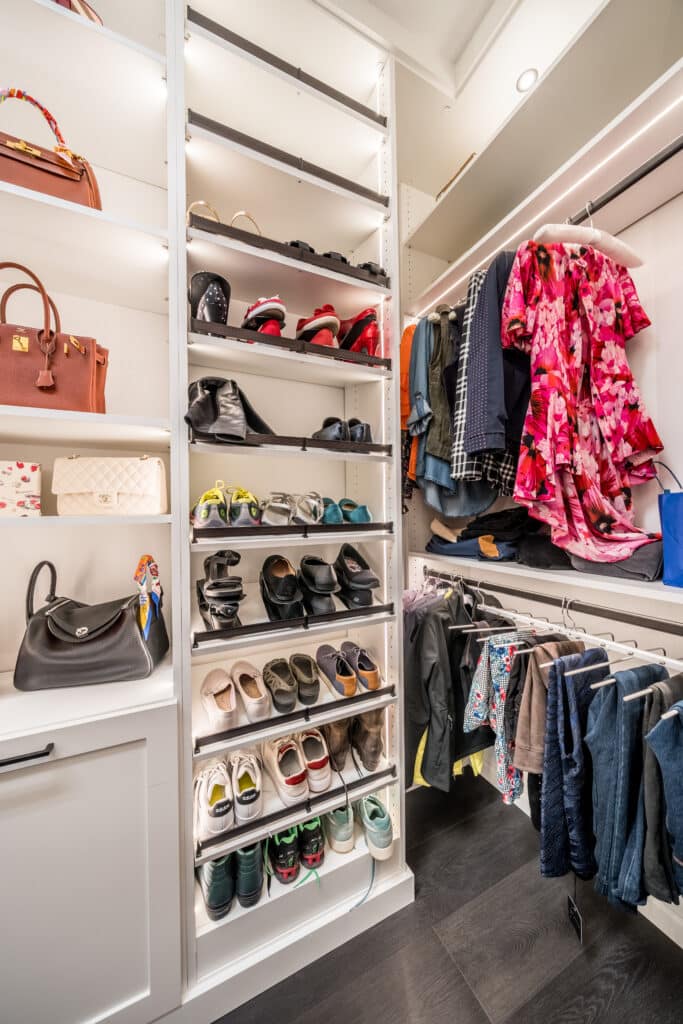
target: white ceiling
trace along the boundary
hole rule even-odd
[[[424,41],[426,51],[431,49],[440,62],[456,64],[478,25],[493,6],[495,0],[426,0],[420,4],[412,0],[370,0],[368,6],[377,8],[409,32],[414,41]]]

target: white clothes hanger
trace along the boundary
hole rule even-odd
[[[632,248],[620,239],[598,228],[594,227],[591,214],[591,202],[585,205],[590,219],[590,227],[568,224],[544,224],[534,235],[534,241],[542,243],[557,243],[576,244],[590,246],[598,250],[618,264],[627,267],[637,267],[642,266],[644,262]]]

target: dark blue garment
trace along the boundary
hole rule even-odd
[[[589,687],[608,675],[608,659],[605,651],[599,648],[562,657],[554,662],[549,672],[541,808],[541,874],[545,877],[558,877],[573,869],[580,878],[592,878],[596,869],[592,823],[591,772],[590,760],[584,742],[589,706],[595,694]],[[576,675],[565,675],[569,671],[584,667],[590,670]]]
[[[663,719],[647,734],[645,738],[658,760],[662,775],[666,812],[666,828],[671,840],[674,879],[680,893],[683,894],[683,710],[683,700],[673,705],[678,715],[670,719]]]
[[[667,670],[655,665],[642,665],[615,674],[616,684],[599,689],[590,706],[586,738],[593,760],[593,805],[598,871],[594,887],[617,905],[634,910],[634,895],[640,895],[644,831],[639,824],[642,820],[642,779],[643,765],[642,742],[642,701],[624,702],[623,696],[643,689],[668,676]],[[622,882],[626,883],[626,899],[622,899],[621,870],[626,858]]]
[[[517,544],[506,542],[494,542],[498,552],[498,556],[489,556],[483,553],[478,538],[449,542],[433,534],[426,546],[426,552],[455,557],[472,558],[487,561],[511,561],[515,560],[518,548]]]

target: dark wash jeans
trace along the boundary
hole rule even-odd
[[[608,896],[609,901],[626,909],[634,909],[634,904],[644,902],[642,887],[642,868],[644,839],[642,714],[642,701],[624,702],[623,696],[643,689],[668,676],[666,670],[656,665],[641,665],[636,668],[615,673],[616,683],[597,691],[589,710],[586,740],[593,759],[593,807],[598,871],[595,883],[596,891]]]
[[[584,742],[589,707],[595,692],[590,689],[590,685],[607,677],[609,660],[603,649],[590,649],[582,653],[569,655],[556,659],[549,674],[541,804],[541,872],[544,877],[556,877],[566,874],[571,868],[581,879],[593,878],[596,869],[592,821],[591,784],[591,764]],[[565,672],[584,667],[590,670],[574,676],[567,676]]]
[[[676,717],[661,720],[646,737],[646,741],[654,752],[661,768],[666,806],[666,826],[672,842],[672,855],[674,879],[678,887],[679,893],[683,893],[683,700],[674,705],[678,713]]]

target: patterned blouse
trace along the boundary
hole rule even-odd
[[[504,714],[508,683],[514,658],[523,640],[531,635],[529,631],[516,631],[485,640],[482,645],[482,649],[472,682],[469,699],[465,711],[463,728],[465,732],[470,732],[487,723],[495,734],[494,750],[496,762],[496,782],[506,804],[512,804],[522,794],[523,774],[513,766],[514,744],[510,747],[506,741],[504,723]]]
[[[631,487],[655,476],[652,458],[664,446],[644,407],[625,355],[625,342],[650,324],[627,270],[590,247],[572,251],[559,244],[546,246],[530,241],[518,249],[509,280],[502,313],[502,346],[531,353],[531,397],[523,432],[514,497],[517,502],[527,506],[533,516],[550,525],[553,542],[561,548],[592,561],[620,561],[659,535],[645,533],[634,526]]]

